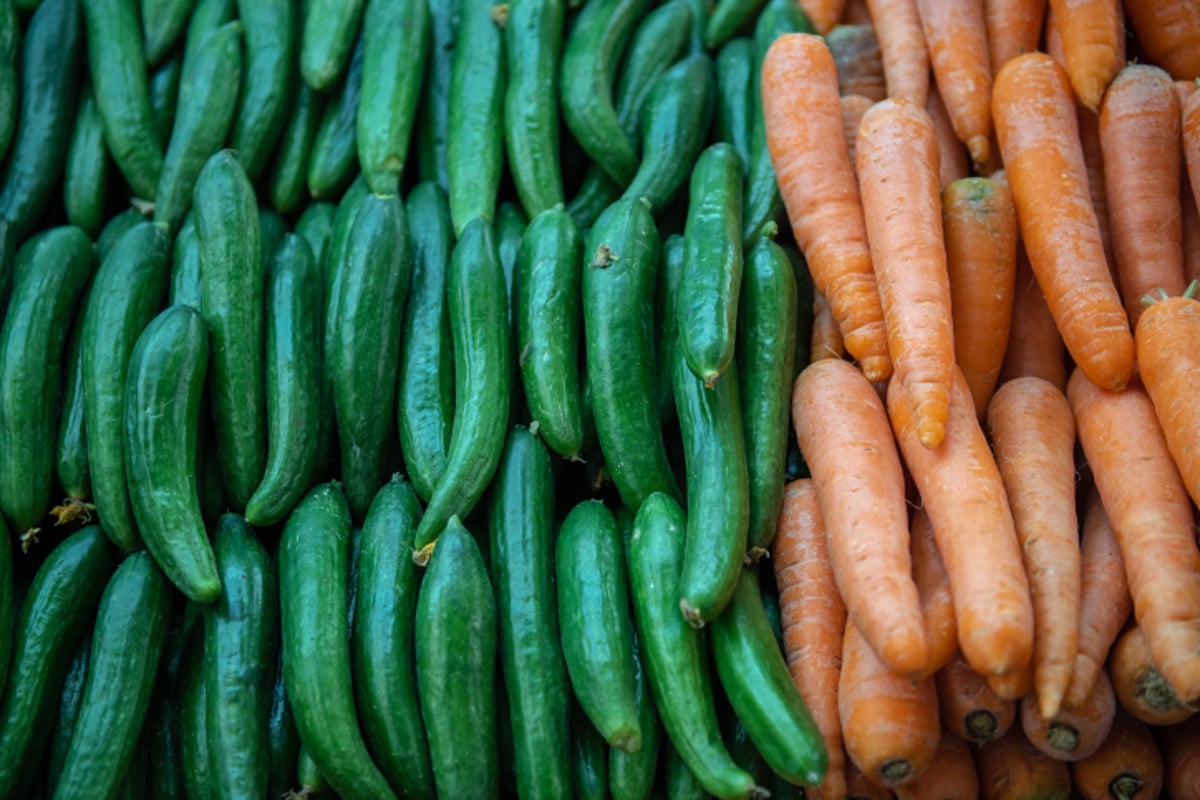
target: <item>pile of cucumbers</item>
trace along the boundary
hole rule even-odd
[[[387,798],[796,796],[826,771],[825,746],[790,678],[782,652],[769,551],[786,478],[804,471],[788,427],[790,384],[807,357],[812,292],[804,260],[786,237],[758,99],[758,65],[776,35],[811,30],[794,0],[162,0],[0,0],[0,511],[9,531],[0,537],[0,798]]]

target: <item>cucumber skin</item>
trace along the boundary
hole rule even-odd
[[[643,800],[649,796],[652,790],[660,759],[661,743],[661,726],[651,693],[636,634],[634,639],[635,697],[639,724],[642,734],[641,748],[635,753],[629,753],[616,748],[610,750],[608,767],[609,787],[613,800]]]
[[[0,2],[0,161],[6,155],[11,144],[18,113],[19,99],[17,60],[21,31],[14,2]]]
[[[141,8],[141,18],[144,41],[144,54],[147,66],[153,67],[159,64],[170,52],[178,40],[184,33],[194,4],[193,0],[142,0],[140,4]]]
[[[295,786],[299,745],[299,740],[286,691],[282,661],[278,649],[275,655],[276,666],[271,705],[268,721],[268,746],[269,750],[268,783],[268,797],[281,798],[287,791]]]
[[[321,92],[332,88],[338,78],[343,72],[357,36],[366,0],[310,0],[303,15],[302,31],[300,45],[300,72],[303,79],[316,91]]]
[[[57,440],[55,470],[59,484],[65,495],[63,505],[68,506],[85,501],[90,496],[91,483],[88,465],[87,438],[85,423],[84,388],[82,377],[82,352],[81,347],[83,315],[80,310],[85,309],[91,281],[82,290],[66,346],[62,395],[62,408]],[[59,522],[63,519],[64,510],[59,516]]]
[[[237,16],[244,26],[245,54],[244,80],[229,138],[231,147],[237,151],[251,182],[257,182],[273,152],[286,123],[288,110],[299,77],[295,75],[298,5],[291,0],[237,0]],[[238,82],[225,77],[232,85]]]
[[[185,791],[189,800],[215,800],[215,791],[209,754],[208,741],[205,664],[204,645],[205,636],[203,630],[196,630],[186,648],[181,663],[179,694],[180,698],[181,758]]]
[[[67,151],[63,179],[63,202],[68,222],[81,228],[92,238],[98,234],[105,220],[104,201],[108,183],[108,152],[103,139],[103,130],[94,98],[89,88],[85,88],[81,95]]]
[[[171,133],[177,111],[178,97],[184,59],[182,55],[177,55],[167,61],[149,76],[149,85],[150,101],[156,134],[161,147],[164,151],[169,146]]]
[[[361,101],[364,54],[363,42],[360,36],[342,80],[325,105],[308,160],[307,182],[311,197],[319,199],[332,199],[343,192],[357,171],[356,120]]]
[[[572,780],[577,800],[606,800],[609,791],[607,770],[608,764],[609,748],[603,737],[577,705],[571,718]]]
[[[301,81],[291,111],[291,118],[286,124],[277,147],[271,173],[269,189],[270,200],[276,211],[282,214],[292,214],[305,204],[306,198],[308,160],[323,112],[323,97],[315,92],[306,84]],[[305,214],[312,205],[305,206]]]
[[[462,0],[427,0],[430,17],[430,51],[424,90],[418,105],[416,144],[418,159],[418,181],[434,181],[445,191],[449,190],[446,150],[450,109],[449,88],[457,31],[461,18]]]
[[[85,629],[72,655],[64,677],[57,710],[52,725],[46,758],[47,767],[46,790],[51,796],[60,776],[77,718],[87,674],[91,642],[90,630]]]

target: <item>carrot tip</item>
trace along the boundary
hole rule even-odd
[[[941,422],[936,420],[924,419],[918,426],[918,437],[922,445],[929,449],[933,449],[939,446],[944,439],[945,433],[945,425]]]
[[[860,367],[864,375],[870,382],[875,383],[881,382],[887,380],[892,374],[892,364],[890,358],[883,356],[869,356],[861,359],[860,363]]]
[[[1045,693],[1039,693],[1038,703],[1041,717],[1044,719],[1051,719],[1058,714],[1062,706],[1062,693],[1050,692]]]
[[[984,136],[973,136],[967,141],[967,146],[976,167],[980,167],[986,163],[990,158],[990,143],[988,137]]]
[[[681,612],[689,625],[694,628],[698,629],[704,627],[705,623],[698,609],[694,608],[686,599],[681,599],[679,604]]]

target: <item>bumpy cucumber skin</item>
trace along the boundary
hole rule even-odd
[[[702,36],[704,45],[708,50],[716,50],[728,41],[740,28],[758,15],[766,0],[717,0],[703,30]]]
[[[144,53],[147,65],[153,67],[159,64],[171,50],[184,32],[194,3],[193,0],[140,0],[141,19],[144,41]]]
[[[294,0],[237,0],[237,15],[244,25],[246,55],[243,85],[230,137],[231,146],[237,151],[249,177],[256,183],[272,154],[287,121],[287,111],[299,77],[294,78],[299,9]],[[226,77],[232,85],[238,82]]]
[[[660,419],[668,421],[675,412],[674,387],[674,359],[677,352],[678,331],[677,301],[679,284],[683,266],[685,248],[683,234],[676,234],[667,238],[663,243],[660,267],[657,280],[655,313],[656,403]]]
[[[46,790],[51,796],[61,773],[75,725],[86,679],[91,643],[91,630],[85,630],[71,656],[58,699],[58,708],[53,720],[46,758]]]
[[[305,201],[308,161],[322,115],[324,98],[309,87],[306,83],[300,82],[291,111],[291,117],[281,135],[270,177],[269,194],[271,202],[276,211],[282,214],[290,214],[298,210]]]
[[[63,202],[68,222],[81,228],[91,237],[96,237],[104,222],[104,201],[108,183],[108,151],[103,139],[102,124],[90,88],[85,88],[81,95],[67,152],[63,178]]]
[[[342,80],[326,105],[309,156],[307,179],[310,194],[316,199],[329,199],[341,194],[357,173],[356,121],[361,98],[364,56],[363,42],[360,37]]]
[[[180,697],[181,758],[186,796],[192,800],[215,800],[215,791],[209,754],[208,741],[205,660],[205,635],[202,629],[194,632],[186,648],[181,664],[179,693]]]
[[[275,658],[276,666],[271,705],[268,720],[268,797],[279,798],[295,786],[296,771],[300,744],[286,691],[282,660],[277,652]]]
[[[616,111],[622,128],[627,136],[637,143],[642,108],[658,77],[684,54],[692,21],[692,11],[686,0],[670,0],[644,16],[632,35],[616,89]]]
[[[91,483],[88,462],[81,349],[83,316],[80,310],[86,308],[87,296],[91,282],[82,291],[66,345],[60,421],[57,439],[55,470],[59,484],[65,496],[63,505],[82,504],[91,494]],[[64,518],[60,512],[59,522]]]
[[[184,57],[180,54],[168,60],[149,76],[149,87],[150,101],[156,134],[161,147],[165,150],[169,146],[171,132],[176,114]]]
[[[661,727],[651,693],[638,641],[635,635],[634,639],[635,695],[639,725],[642,735],[641,748],[634,754],[615,748],[610,749],[608,766],[609,788],[613,800],[643,800],[651,795],[660,758]]]
[[[426,77],[418,112],[416,138],[418,157],[418,180],[437,182],[445,192],[449,189],[446,149],[450,113],[449,88],[456,43],[457,28],[460,24],[463,0],[427,0],[430,17],[430,46]]]
[[[754,81],[756,77],[756,59],[754,41],[749,37],[738,37],[727,42],[719,51],[715,64],[717,83],[717,110],[714,128],[714,139],[732,144],[740,157],[743,171],[748,167],[750,156],[750,143],[756,107]]]
[[[571,716],[572,782],[574,789],[574,796],[580,800],[605,800],[608,796],[608,776],[607,772],[609,749],[603,737],[584,713],[576,706]]]
[[[338,78],[344,71],[358,33],[366,0],[309,0],[303,18],[302,36],[300,46],[300,71],[304,80],[316,91],[325,91],[333,87]]]

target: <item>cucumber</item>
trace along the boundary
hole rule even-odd
[[[584,713],[576,706],[571,718],[572,780],[574,787],[574,796],[580,800],[606,800],[608,796],[608,776],[607,772],[609,748],[603,737]]]
[[[414,558],[419,565],[426,564],[435,542],[452,516],[465,517],[472,510],[493,476],[501,455],[508,419],[511,375],[509,333],[504,277],[491,224],[479,217],[468,224],[452,254],[447,281],[448,298],[455,362],[455,406],[454,421],[445,467],[414,536]]]
[[[209,397],[225,493],[233,511],[242,511],[262,478],[266,460],[265,383],[263,357],[263,307],[264,281],[257,205],[254,190],[235,155],[227,150],[212,155],[201,170],[193,193],[195,226],[199,244],[202,312],[210,334]]]
[[[290,214],[300,209],[306,199],[308,162],[322,114],[323,98],[302,81],[297,89],[291,111],[291,117],[282,133],[275,155],[269,183],[269,194],[271,202],[276,211],[282,214]]]
[[[85,308],[91,281],[82,290],[83,295],[78,302],[66,346],[60,417],[57,440],[55,470],[59,484],[65,496],[61,503],[49,512],[56,517],[56,525],[79,519],[89,523],[95,508],[88,500],[91,493],[91,482],[88,461],[87,438],[85,422],[84,385],[82,377],[82,342],[83,314],[78,311]]]
[[[294,79],[299,6],[291,0],[237,0],[237,16],[244,26],[245,44],[245,70],[230,138],[230,146],[234,149],[252,182],[256,182],[274,151],[288,118],[288,107],[299,81]],[[225,76],[228,86],[236,86],[239,81]]]
[[[758,751],[744,726],[731,710],[725,720],[724,737],[725,743],[733,759],[741,768],[754,777],[756,784],[766,787],[771,785],[773,773]]]
[[[81,93],[65,161],[63,179],[63,203],[68,222],[80,228],[91,237],[96,237],[105,220],[105,197],[108,185],[108,152],[104,142],[101,122],[94,98],[88,86]]]
[[[117,166],[135,195],[144,199],[153,199],[163,162],[163,149],[155,133],[155,124],[150,102],[146,66],[137,9],[134,0],[78,0],[84,11],[87,28],[87,52],[93,86],[105,133],[105,140]],[[42,7],[48,7],[57,2],[68,5],[64,0],[47,0]]]
[[[145,217],[134,208],[130,208],[117,214],[110,219],[105,224],[96,240],[94,249],[96,261],[102,264],[123,236],[132,228],[138,224],[147,221]]]
[[[91,643],[91,630],[85,627],[71,656],[57,701],[46,757],[46,788],[48,794],[52,794],[61,772],[77,717],[86,679]]]
[[[175,237],[173,247],[168,305],[186,305],[201,311],[201,292],[198,242],[195,227],[195,215],[189,212]]]
[[[308,0],[305,5],[300,46],[300,72],[304,81],[316,91],[321,92],[331,89],[345,70],[358,34],[366,0]]]
[[[449,188],[446,149],[450,113],[449,90],[458,27],[461,19],[463,0],[426,0],[429,9],[430,23],[429,61],[416,123],[416,144],[418,155],[418,181],[423,182],[434,181],[446,192]]]
[[[11,537],[4,525],[0,522],[0,533],[5,541],[0,546],[0,690],[5,687],[11,654],[14,643],[12,637],[15,611],[21,607],[21,602],[16,602],[13,577],[14,569]]]
[[[663,493],[654,493],[641,505],[637,513],[627,555],[636,625],[655,706],[676,751],[706,790],[723,799],[763,795],[751,777],[733,762],[722,741],[717,721],[703,633],[689,626],[679,613],[680,579],[684,556],[684,514],[678,503]]]
[[[0,4],[0,161],[4,158],[11,143],[18,112],[19,96],[17,59],[21,37],[21,29],[13,0],[3,0]]]
[[[169,145],[171,131],[174,125],[184,61],[183,55],[177,55],[167,61],[149,76],[149,96],[155,131],[160,147],[165,150]]]
[[[125,384],[130,355],[140,334],[161,307],[168,283],[170,238],[164,226],[143,221],[135,224],[115,244],[96,272],[84,314],[81,348],[83,352],[82,377],[84,384],[85,426],[88,433],[88,457],[94,501],[101,526],[119,547],[130,552],[143,546],[135,525],[125,472]]]
[[[268,275],[275,253],[283,238],[288,232],[288,224],[277,212],[266,206],[260,206],[258,212],[260,235],[260,256],[264,271],[264,282]]]
[[[582,325],[581,298],[582,236],[570,216],[559,206],[541,213],[525,228],[517,258],[515,315],[518,359],[525,396],[531,418],[536,422],[538,434],[556,454],[577,460],[581,455],[583,440],[581,389],[579,374],[579,341]]]
[[[794,244],[787,244],[783,248],[791,264],[797,292],[794,365],[792,377],[793,382],[803,368],[808,365],[810,357],[811,336],[813,324],[813,300],[814,292],[813,281],[808,269],[805,258]]]
[[[300,743],[287,695],[282,660],[276,651],[273,659],[276,665],[268,723],[268,798],[282,798],[295,784]]]
[[[707,800],[712,797],[704,788],[695,775],[682,759],[678,752],[668,740],[667,745],[667,757],[665,761],[664,770],[665,797],[669,800]]]
[[[137,740],[132,752],[129,763],[125,770],[116,794],[116,800],[140,800],[147,796],[148,780],[147,730],[153,719],[153,710],[148,710],[142,731]]]
[[[703,29],[703,44],[707,50],[717,50],[746,25],[757,17],[765,4],[765,0],[717,0]]]
[[[131,761],[147,712],[167,629],[171,600],[170,585],[147,552],[130,554],[114,572],[100,599],[92,642],[88,674],[71,742],[54,794],[56,800],[80,797],[113,797]]]
[[[184,49],[179,70],[184,71],[195,56],[200,41],[212,30],[236,18],[235,0],[195,0],[195,6],[190,17],[186,32]]]
[[[415,653],[418,685],[437,793],[441,797],[498,797],[498,778],[495,686],[497,612],[493,592],[476,541],[455,516],[449,519],[418,592],[415,622]]]
[[[321,797],[328,791],[329,785],[313,760],[307,748],[301,744],[298,755],[296,774],[297,782],[300,788],[299,792],[285,793],[284,797]]]
[[[209,751],[208,740],[204,630],[195,630],[181,663],[179,696],[180,695],[181,758],[185,791],[189,800],[212,800],[216,797]]]
[[[757,105],[755,99],[756,60],[754,41],[749,37],[739,37],[730,40],[720,49],[715,62],[717,93],[717,109],[714,122],[714,137],[716,141],[730,143],[740,158],[743,171],[748,167],[750,156],[750,143]]]
[[[282,655],[289,698],[300,739],[322,775],[339,795],[348,798],[377,798],[394,800],[396,796],[372,761],[362,737],[356,716],[351,671],[350,639],[348,627],[348,593],[350,546],[350,514],[344,495],[336,484],[321,484],[310,491],[291,513],[284,527],[278,553],[279,585],[281,606]]]
[[[559,640],[554,587],[554,492],[550,458],[544,445],[528,429],[517,426],[510,431],[493,488],[489,522],[491,575],[495,586],[501,662],[511,721],[517,790],[521,797],[563,797],[571,792],[569,737],[570,691]]]
[[[316,263],[323,277],[332,227],[337,208],[334,204],[326,202],[312,202],[307,205],[295,224],[295,232],[307,241],[312,251]],[[322,300],[325,292],[321,292]]]
[[[282,521],[306,489],[315,464],[317,415],[319,411],[319,337],[321,291],[319,269],[305,240],[294,234],[286,234],[273,259],[267,293],[266,379],[268,432],[268,454],[264,478],[246,505],[246,519],[255,526],[270,526]]]
[[[357,171],[356,120],[361,96],[364,48],[360,37],[342,80],[325,106],[309,156],[307,182],[310,194],[316,199],[332,199],[343,193]]]
[[[651,795],[659,761],[660,741],[660,725],[640,653],[638,641],[635,634],[633,641],[635,696],[639,726],[642,733],[641,748],[634,754],[615,748],[610,749],[608,766],[609,788],[613,800],[643,800]]]
[[[654,350],[653,329],[655,276],[659,253],[658,236],[648,204],[637,200],[622,200],[605,211],[590,232],[585,249],[582,292],[587,371],[598,438],[622,501],[631,508],[637,508],[650,494],[661,491],[678,498],[679,492],[669,466],[654,400]]]
[[[675,412],[674,387],[674,359],[677,352],[678,332],[677,298],[685,254],[684,236],[676,233],[663,242],[660,266],[656,289],[655,319],[656,402],[660,419],[667,422]]]
[[[155,318],[140,335],[129,361],[124,408],[125,468],[135,518],[145,544],[169,580],[188,598],[199,603],[212,603],[222,592],[222,585],[202,514],[196,470],[197,427],[209,356],[207,332],[201,314],[189,306],[172,306]]]
[[[158,798],[177,798],[181,800],[186,797],[182,765],[179,681],[180,665],[188,643],[200,620],[194,605],[189,604],[181,608],[175,605],[170,624],[148,715],[142,737],[142,744],[147,760],[147,795]]]
[[[38,526],[52,507],[57,436],[60,420],[57,407],[63,370],[64,350],[71,319],[92,267],[91,244],[86,234],[75,226],[59,226],[35,235],[17,253],[9,310],[0,329],[0,510],[28,548],[29,541],[37,535]]]
[[[414,653],[414,621],[419,576],[411,558],[412,538],[421,507],[409,484],[396,475],[377,492],[362,528],[354,619],[351,636],[353,679],[360,722],[369,751],[395,791],[407,798],[434,798],[434,783],[417,695]]]
[[[403,323],[396,405],[401,454],[413,489],[423,501],[428,501],[444,469],[454,415],[454,366],[446,287],[447,270],[453,247],[453,234],[446,194],[435,182],[425,182],[414,188],[407,197],[406,224],[411,235],[413,262],[412,280]]]
[[[144,42],[144,54],[147,65],[151,67],[157,66],[167,56],[184,33],[194,4],[194,0],[140,0],[140,16]]]

